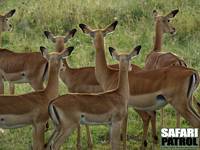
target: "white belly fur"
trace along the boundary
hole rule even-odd
[[[26,115],[28,114],[24,115],[23,114],[21,115],[0,115],[0,128],[19,128],[30,124],[32,120],[32,119],[31,115]]]
[[[150,93],[141,95],[131,96],[130,97],[128,105],[133,107],[134,108],[138,110],[150,111],[162,108],[163,107],[167,104],[167,101],[163,99],[158,99],[157,97],[158,95],[162,95],[162,93],[158,91],[159,92]]]

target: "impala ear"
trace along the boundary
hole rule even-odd
[[[48,53],[48,49],[42,46],[40,46],[40,50],[43,57],[47,59],[49,57]]]
[[[13,10],[12,10],[5,14],[5,17],[8,18],[13,16],[16,11],[14,8]]]
[[[94,31],[92,31],[92,30],[88,25],[84,24],[79,24],[79,26],[84,33],[89,34]]]
[[[172,11],[167,15],[166,16],[166,17],[171,18],[175,17],[176,15],[179,11],[178,9]]]
[[[117,52],[114,48],[110,47],[109,46],[109,51],[111,56],[117,60],[119,61],[119,56]]]
[[[46,39],[50,39],[54,44],[56,41],[56,39],[54,35],[52,35],[54,34],[49,31],[44,31],[44,35],[48,38]]]
[[[139,45],[135,47],[132,51],[131,53],[130,51],[129,57],[130,59],[138,55],[141,49],[141,45]]]
[[[109,33],[113,32],[115,29],[118,23],[118,21],[114,21],[113,23],[109,25],[104,29],[103,30],[104,36]]]
[[[76,29],[72,29],[72,30],[68,32],[68,33],[64,38],[64,42],[66,42],[75,35],[75,34],[77,30]]]
[[[69,47],[67,48],[60,53],[59,58],[59,59],[63,59],[71,54],[74,49],[74,47]]]

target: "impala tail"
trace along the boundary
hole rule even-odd
[[[56,108],[52,103],[50,103],[48,109],[49,115],[55,125],[59,125],[60,124],[60,120],[57,109]]]
[[[190,110],[192,111],[193,115],[194,115],[198,118],[200,119],[200,115],[196,112],[192,106],[192,99],[194,102],[194,104],[196,100],[194,96],[193,95],[194,91],[195,91],[199,84],[199,76],[197,72],[195,73],[193,73],[190,78],[189,85],[187,93],[187,96],[189,100],[188,103],[189,101],[189,105],[188,105]],[[199,113],[199,109],[200,107],[198,107],[197,108]],[[198,106],[198,102],[197,105]]]

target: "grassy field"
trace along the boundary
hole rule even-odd
[[[68,42],[68,45],[75,46],[75,50],[68,60],[71,67],[94,66],[94,55],[95,51],[90,38],[83,34],[78,27],[78,23],[85,23],[93,27],[103,27],[117,19],[119,23],[114,33],[106,37],[106,48],[112,46],[121,51],[130,51],[135,45],[142,44],[142,49],[141,54],[132,62],[142,67],[144,66],[144,59],[153,46],[154,26],[154,22],[152,12],[155,9],[164,14],[166,14],[172,10],[179,8],[179,12],[173,21],[173,23],[177,30],[177,34],[173,37],[169,35],[165,35],[163,46],[163,50],[174,52],[185,59],[188,65],[200,71],[200,40],[200,5],[199,0],[186,0],[182,1],[178,0],[129,0],[122,1],[122,0],[68,0],[0,0],[0,14],[15,8],[17,12],[10,21],[14,27],[13,32],[7,32],[2,34],[3,39],[3,43],[2,47],[7,48],[16,52],[25,52],[39,51],[39,46],[45,46],[54,51],[52,43],[46,39],[42,31],[49,30],[56,34],[64,35],[65,32],[76,27],[78,31],[74,38]],[[0,150],[26,150],[30,147],[31,141],[31,127],[25,127],[27,128],[6,130],[4,134],[0,134]],[[128,142],[128,150],[138,150],[141,143],[142,127],[142,122],[138,115],[131,109],[129,109],[129,115],[128,134],[130,138]],[[92,127],[93,140],[95,145],[95,149],[100,150],[104,150],[108,149],[108,144],[103,144],[102,140],[109,129],[104,126]],[[175,111],[169,106],[167,106],[164,120],[166,127],[175,127]],[[66,142],[62,149],[75,149],[76,144],[76,135],[74,132]],[[32,90],[29,85],[17,85],[16,94],[31,92]],[[83,126],[82,139],[82,144],[85,150],[87,148],[85,129]],[[60,81],[60,94],[67,93],[67,88]],[[151,149],[151,132],[149,132],[148,138],[149,144],[148,149]],[[160,135],[160,116],[158,112],[158,135]],[[188,122],[182,120],[182,127],[189,127]],[[107,53],[107,59],[109,63],[115,63]],[[46,134],[47,139],[53,129],[52,125],[50,129]],[[200,95],[198,91],[195,94],[199,99]],[[6,83],[7,90],[9,88]]]

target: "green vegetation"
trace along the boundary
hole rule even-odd
[[[39,46],[43,45],[54,51],[53,44],[44,37],[43,30],[49,30],[56,34],[64,35],[66,31],[76,27],[78,31],[74,38],[68,42],[68,45],[75,46],[75,50],[68,61],[72,67],[94,66],[94,55],[95,51],[90,38],[83,34],[78,27],[78,23],[85,23],[93,27],[103,27],[116,19],[119,21],[116,31],[112,34],[106,37],[106,51],[108,46],[112,46],[121,51],[130,51],[135,45],[142,44],[142,49],[141,54],[132,62],[142,67],[146,56],[153,46],[154,26],[152,12],[155,8],[161,13],[166,14],[172,10],[178,8],[180,10],[177,16],[173,19],[173,23],[177,30],[177,34],[172,38],[171,35],[165,35],[163,46],[163,50],[174,52],[186,60],[190,67],[200,70],[200,46],[199,42],[200,36],[200,5],[199,0],[186,0],[182,1],[178,0],[148,0],[94,0],[48,0],[0,0],[0,4],[1,14],[15,8],[16,12],[11,21],[15,29],[11,32],[2,33],[3,43],[2,47],[7,48],[16,52],[24,52],[39,51]],[[4,134],[0,134],[0,150],[26,150],[30,147],[31,141],[31,126],[26,128],[6,130]],[[138,150],[141,143],[142,127],[142,122],[138,115],[130,108],[129,115],[128,134],[130,138],[128,144],[128,150]],[[99,150],[104,150],[108,149],[108,144],[102,144],[102,140],[105,137],[108,130],[105,126],[92,127],[92,132],[95,148]],[[175,111],[169,106],[167,106],[164,120],[166,127],[175,127]],[[74,132],[66,142],[62,149],[75,149],[76,143],[76,135]],[[32,91],[29,85],[17,85],[16,93],[18,94]],[[85,129],[82,133],[82,144],[85,150],[87,147]],[[62,82],[59,90],[61,94],[66,93],[67,89]],[[148,148],[151,149],[152,137],[149,131],[148,140]],[[158,125],[158,135],[160,135],[160,117],[158,112],[157,127]],[[115,63],[107,53],[107,60],[111,63]],[[188,128],[188,123],[184,120],[181,125]],[[47,133],[47,138],[52,132],[52,125],[50,129]],[[196,92],[196,94],[199,99],[200,95]]]

